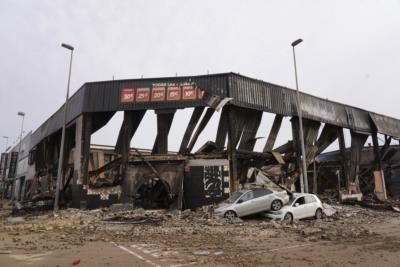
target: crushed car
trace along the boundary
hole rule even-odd
[[[241,217],[258,213],[264,212],[270,210],[276,211],[280,210],[283,206],[289,202],[289,196],[286,191],[273,191],[268,189],[262,188],[255,188],[251,189],[247,189],[238,191],[232,194],[230,198],[219,204],[219,205],[215,211],[215,214],[230,219],[237,217]]]
[[[288,205],[284,206],[279,210],[274,211],[274,210],[269,211],[264,214],[267,218],[274,220],[279,221],[286,223],[291,223],[295,220],[310,218],[321,219],[323,215],[323,205],[319,198],[315,194],[298,193],[294,193]]]

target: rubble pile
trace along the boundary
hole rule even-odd
[[[308,220],[296,221],[292,224],[287,225],[271,221],[261,216],[254,216],[249,218],[229,220],[214,215],[212,207],[204,207],[194,211],[188,210],[180,211],[176,210],[168,211],[164,210],[124,209],[107,208],[94,210],[65,209],[54,215],[51,211],[41,211],[34,214],[25,214],[18,216],[1,215],[0,233],[12,235],[14,245],[8,245],[7,249],[22,247],[33,250],[46,247],[48,242],[42,242],[41,247],[23,238],[32,234],[39,234],[42,241],[56,241],[62,249],[81,244],[86,241],[115,241],[158,242],[167,246],[184,244],[188,251],[204,249],[216,250],[220,247],[226,247],[227,242],[235,245],[236,250],[240,246],[242,237],[250,237],[255,242],[261,242],[271,238],[286,236],[294,233],[298,241],[313,242],[320,240],[329,241],[345,241],[351,239],[356,239],[374,235],[374,230],[372,226],[385,221],[388,217],[396,219],[400,219],[400,213],[385,210],[379,211],[365,208],[358,205],[342,205],[332,204],[329,208],[335,211],[331,216],[318,220],[312,219]]]
[[[358,205],[349,206],[345,205],[332,205],[330,206],[337,211],[332,216],[323,218],[322,220],[307,220],[295,223],[294,227],[301,236],[307,240],[312,241],[319,239],[335,241],[340,240],[346,240],[374,235],[375,234],[373,225],[376,225],[385,222],[389,218],[400,219],[400,213],[386,211],[382,210],[378,211],[362,207]]]

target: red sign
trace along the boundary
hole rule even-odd
[[[180,87],[168,87],[167,90],[167,100],[180,100],[181,96],[181,92]]]
[[[192,100],[196,99],[196,91],[194,87],[192,86],[183,86],[183,97],[181,97],[185,100]]]
[[[123,103],[130,103],[134,102],[135,93],[134,89],[121,89],[120,94],[120,102]]]
[[[156,87],[158,88],[153,88],[152,91],[152,95],[151,100],[154,101],[164,101],[165,99],[165,88],[163,87]]]
[[[150,99],[150,88],[138,88],[136,91],[136,102],[148,102]]]

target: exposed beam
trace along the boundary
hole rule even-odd
[[[259,126],[260,125],[263,112],[262,111],[252,110],[248,110],[246,115],[244,119],[245,123],[241,139],[238,148],[242,150],[253,151],[255,144],[256,140],[256,136]]]
[[[345,182],[345,185],[347,189],[349,185],[348,173],[348,169],[346,151],[345,139],[344,137],[343,128],[339,128],[338,131],[338,137],[339,147],[341,158],[341,176]]]
[[[236,148],[239,141],[242,136],[244,128],[246,124],[246,122],[249,118],[249,109],[234,106],[230,106],[229,117],[229,121],[231,129],[231,140],[229,140],[233,143],[231,145]]]
[[[375,160],[376,164],[375,165],[375,170],[381,174],[374,178],[378,180],[380,176],[380,182],[377,183],[382,185],[383,192],[379,192],[379,190],[375,191],[378,197],[382,197],[383,199],[387,199],[386,185],[385,180],[384,174],[382,161],[381,152],[379,148],[379,144],[377,134],[377,132],[373,132],[372,135],[373,146],[374,148]]]
[[[89,168],[90,152],[91,135],[92,127],[92,113],[88,113],[83,115],[83,131],[82,136],[83,138],[81,139],[82,145],[81,144],[82,150],[82,160],[83,158],[82,165],[81,173],[82,175],[82,184],[87,185],[88,183],[88,172]]]
[[[188,125],[187,127],[180,146],[179,153],[182,154],[186,154],[187,152],[187,147],[189,143],[190,139],[197,124],[200,119],[203,112],[205,108],[203,107],[195,107],[193,111]]]
[[[326,148],[336,140],[338,136],[338,131],[339,127],[329,124],[326,123],[323,128],[321,133],[318,139],[315,143],[318,149],[316,153],[316,155],[318,155],[323,152]]]
[[[276,139],[282,124],[283,116],[279,114],[276,114],[274,119],[272,127],[265,145],[263,151],[264,153],[272,151],[275,144]]]
[[[213,108],[208,108],[196,130],[188,146],[187,151],[189,153],[190,153],[194,146],[199,136],[206,126],[211,118],[215,111]]]
[[[353,131],[351,131],[351,148],[350,161],[349,176],[349,180],[352,182],[358,182],[359,169],[360,165],[361,155],[362,149],[368,137],[368,135],[360,134]]]
[[[146,112],[146,110],[139,110],[135,111],[125,111],[124,113],[124,117],[119,133],[117,141],[115,148],[116,153],[121,154],[123,154],[123,151],[127,152],[128,151],[129,153],[129,145],[131,141],[131,140],[140,124]]]
[[[220,151],[219,152],[224,150],[224,148],[227,136],[228,130],[228,122],[229,116],[228,118],[229,112],[229,106],[225,106],[222,110],[218,126],[216,137],[216,143],[215,141],[216,147],[216,151]]]
[[[230,193],[232,193],[236,191],[237,187],[236,188],[236,183],[238,183],[238,167],[236,151],[236,143],[237,143],[235,134],[234,123],[235,117],[232,111],[232,106],[227,106],[228,112],[228,154],[230,173],[230,179],[229,183]]]

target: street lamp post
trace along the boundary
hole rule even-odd
[[[69,95],[70,84],[71,72],[73,55],[74,47],[70,45],[66,44],[63,43],[61,46],[71,51],[70,56],[70,60],[69,71],[67,87],[66,100],[64,106],[64,121],[62,131],[61,141],[59,155],[58,170],[57,174],[56,189],[54,205],[54,212],[57,212],[59,207],[60,183],[61,183],[62,171],[64,155],[65,135],[67,120],[68,103]]]
[[[4,136],[2,137],[6,140],[5,145],[5,151],[4,152],[8,151],[7,150],[8,145],[8,141],[9,137],[8,136]]]
[[[17,115],[22,117],[21,125],[21,129],[19,137],[19,142],[18,151],[16,167],[16,177],[14,177],[13,185],[14,191],[17,183],[18,169],[19,162],[21,158],[21,156],[22,138],[24,122],[25,113],[23,112],[18,112]],[[12,192],[12,200],[13,200],[15,196],[14,192]],[[18,196],[17,197],[18,199]]]
[[[304,193],[308,193],[308,179],[307,172],[306,157],[305,153],[304,136],[303,128],[302,115],[302,111],[300,105],[300,96],[298,84],[297,68],[296,64],[295,47],[303,41],[302,39],[298,39],[291,43],[293,52],[294,66],[295,77],[296,85],[296,105],[299,122],[301,147],[302,157],[302,173],[300,177],[300,182],[301,192]]]
[[[24,121],[25,113],[23,112],[18,112],[17,115],[22,117],[21,128],[19,139],[19,146],[18,155],[18,159],[17,163],[18,162],[20,158],[20,154],[22,143],[22,137],[23,131]]]

